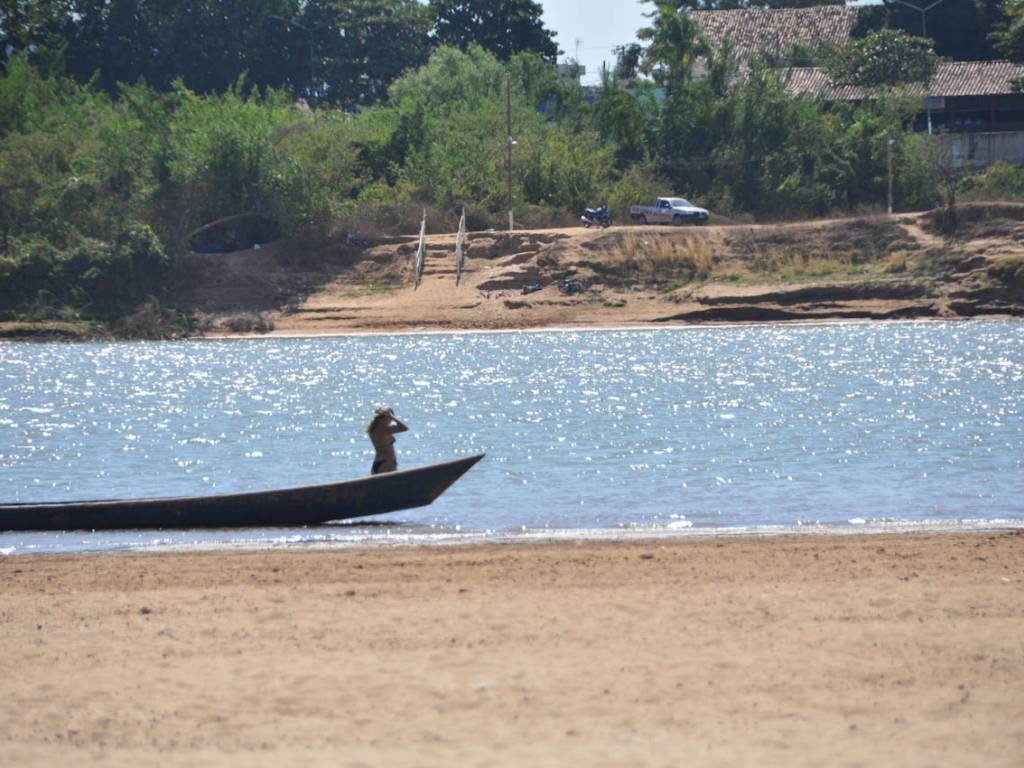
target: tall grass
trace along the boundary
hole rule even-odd
[[[622,234],[620,241],[608,254],[609,263],[632,269],[641,275],[653,277],[676,277],[686,274],[690,279],[705,280],[713,274],[715,264],[714,250],[707,239],[698,237],[680,237],[673,234],[660,233],[644,234],[628,232]]]

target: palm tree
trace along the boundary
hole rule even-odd
[[[656,11],[649,15],[653,20],[652,26],[639,30],[637,34],[640,39],[649,42],[643,56],[642,71],[653,76],[658,83],[670,87],[675,84],[685,82],[690,79],[695,61],[698,57],[708,55],[707,41],[701,36],[699,26],[683,11],[678,11],[675,4],[658,2]]]

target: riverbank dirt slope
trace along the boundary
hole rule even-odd
[[[625,226],[602,230],[573,229],[470,233],[464,270],[457,285],[454,234],[429,235],[421,285],[413,286],[417,237],[383,238],[364,247],[338,244],[317,252],[282,241],[257,250],[217,256],[189,254],[181,259],[175,290],[176,302],[204,316],[207,331],[253,330],[246,317],[261,313],[263,324],[284,335],[362,331],[490,329],[760,321],[974,317],[984,315],[1024,316],[1024,205],[973,204],[960,207],[956,234],[943,234],[936,213],[823,220],[784,224],[690,228]]]

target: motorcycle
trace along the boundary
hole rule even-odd
[[[586,288],[582,281],[577,279],[566,279],[559,287],[559,292],[565,296],[571,296],[583,293],[586,289]]]
[[[586,208],[581,219],[582,224],[586,228],[593,226],[599,226],[604,229],[611,226],[613,222],[612,217],[605,206],[601,206],[596,208]]]

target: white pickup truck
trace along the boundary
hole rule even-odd
[[[657,199],[654,206],[632,206],[630,212],[631,219],[640,224],[671,224],[675,225],[694,224],[699,225],[706,224],[709,218],[709,212],[705,209],[694,206],[688,201],[682,198],[668,198],[664,197]]]

